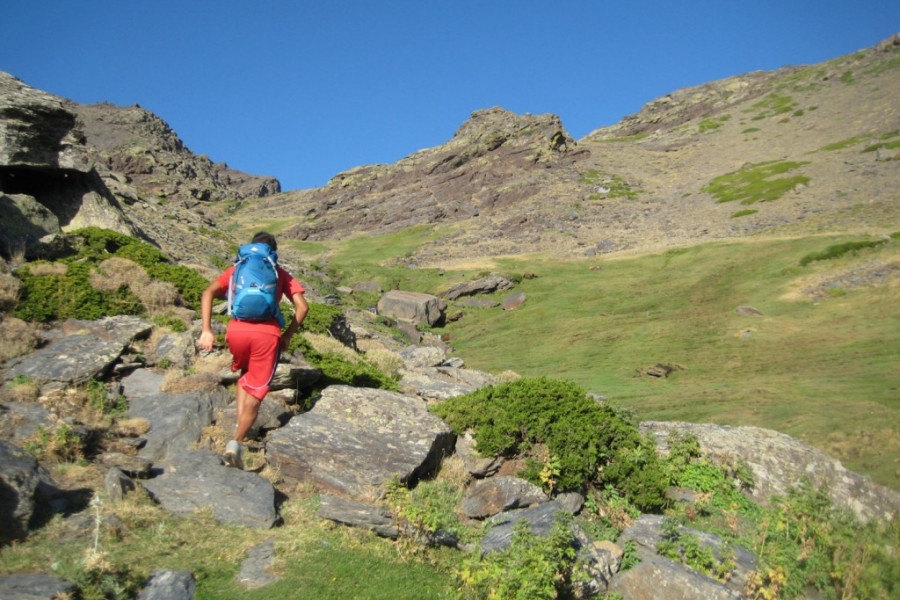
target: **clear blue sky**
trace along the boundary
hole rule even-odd
[[[534,1],[524,0],[384,1],[148,0],[3,0],[0,68],[30,85],[82,103],[140,104],[167,121],[191,150],[244,171],[278,177],[285,190],[322,186],[336,173],[359,165],[393,162],[418,150],[446,142],[474,110],[498,106],[520,113],[556,113],[576,139],[639,110],[646,102],[680,88],[751,71],[822,62],[870,46],[900,31],[900,0],[630,0]]]

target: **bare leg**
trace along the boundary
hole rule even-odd
[[[236,397],[237,409],[237,425],[233,439],[239,442],[243,442],[248,432],[256,420],[259,412],[260,401],[249,394],[242,386],[238,385]]]

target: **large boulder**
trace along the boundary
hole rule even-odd
[[[446,301],[430,294],[397,290],[392,290],[383,295],[377,304],[378,314],[430,327],[438,324],[443,321],[446,308]]]
[[[441,459],[453,452],[454,436],[448,425],[427,411],[421,400],[390,391],[344,386],[331,386],[325,389],[312,410],[294,417],[285,427],[270,434],[266,447],[268,462],[277,468],[286,481],[312,481],[324,490],[363,500],[381,496],[386,484],[396,477],[403,481],[414,481],[436,469]]]
[[[755,502],[767,503],[773,495],[784,495],[806,477],[815,488],[824,488],[835,505],[853,511],[860,519],[894,519],[900,511],[900,493],[875,483],[869,477],[847,470],[841,463],[824,452],[777,431],[757,427],[743,426],[736,427],[678,422],[645,422],[641,424],[642,430],[652,432],[658,441],[661,451],[667,452],[667,439],[672,432],[696,435],[703,451],[723,461],[731,461],[740,456],[752,470],[754,482],[750,493]]]

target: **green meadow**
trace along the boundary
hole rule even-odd
[[[860,236],[820,236],[778,240],[714,243],[629,258],[609,257],[562,261],[549,258],[497,259],[492,269],[434,269],[394,266],[416,241],[431,240],[433,233],[420,229],[390,236],[352,239],[334,250],[329,264],[347,283],[374,278],[385,287],[437,293],[460,281],[477,278],[491,270],[510,275],[525,275],[514,291],[526,292],[527,302],[517,310],[463,308],[463,318],[435,331],[447,335],[468,367],[493,372],[512,370],[524,376],[548,376],[570,380],[632,411],[642,420],[674,420],[768,427],[783,432],[833,454],[849,468],[871,475],[876,481],[900,490],[900,305],[896,278],[879,284],[877,275],[865,276],[875,260],[895,270],[900,250],[900,239],[865,248]],[[654,377],[645,372],[661,363],[675,369],[666,377]],[[855,249],[835,256],[823,251],[833,246]],[[737,308],[750,306],[762,315],[745,317]],[[498,302],[512,292],[496,293]]]

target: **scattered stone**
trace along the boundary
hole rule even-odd
[[[501,309],[507,311],[516,309],[524,304],[527,298],[526,294],[523,292],[519,292],[507,297],[502,303]]]
[[[395,539],[399,536],[399,530],[388,510],[366,503],[339,497],[328,494],[322,494],[320,507],[317,514],[321,518],[349,526],[358,527],[370,530],[384,537]]]
[[[275,552],[274,539],[270,538],[249,549],[245,558],[235,578],[239,584],[248,589],[256,589],[277,582],[279,578],[271,574],[270,570],[276,559]]]
[[[436,325],[443,321],[447,302],[430,294],[397,290],[388,291],[378,302],[377,307],[378,314],[431,327]]]
[[[77,334],[61,338],[27,356],[9,360],[3,381],[11,381],[20,376],[27,377],[43,391],[58,389],[73,385],[83,384],[92,379],[100,378],[108,372],[128,344],[128,340],[109,340],[97,337],[91,334]]]
[[[107,472],[104,482],[104,489],[110,501],[114,503],[123,500],[126,494],[135,490],[136,488],[134,481],[117,468],[112,466]]]
[[[98,457],[99,464],[116,468],[129,477],[140,478],[147,478],[150,474],[150,470],[153,464],[149,459],[139,456],[131,455],[118,452],[107,452]]]
[[[548,502],[549,498],[538,486],[519,478],[507,476],[498,476],[477,481],[463,502],[461,510],[466,517],[481,519],[509,510],[528,507],[537,504]]]
[[[488,294],[498,291],[513,289],[514,285],[513,282],[507,278],[495,273],[486,276],[473,281],[460,283],[452,287],[439,295],[449,300],[455,300],[461,297]]]
[[[756,309],[752,307],[748,306],[740,306],[736,308],[736,313],[743,316],[758,317],[763,316],[763,313]]]
[[[36,403],[28,402],[22,403],[14,402],[0,404],[0,439],[6,439],[18,443],[22,442],[32,437],[41,429],[50,429],[56,420],[47,409]]]
[[[189,571],[156,570],[151,575],[144,587],[137,596],[137,600],[192,600],[196,592],[196,583],[194,575]]]
[[[486,555],[506,548],[512,543],[515,523],[523,519],[528,520],[531,533],[537,536],[546,536],[553,527],[558,513],[565,510],[557,501],[549,501],[530,508],[505,512],[496,515],[489,520],[492,526],[483,538],[481,543],[482,553]]]
[[[17,573],[6,575],[0,575],[0,597],[4,600],[54,600],[72,595],[76,590],[76,585],[66,580],[42,573]]]
[[[467,471],[472,475],[479,478],[488,477],[497,473],[504,462],[503,458],[499,456],[493,457],[483,457],[477,451],[477,444],[471,433],[467,431],[463,434],[458,436],[455,448],[457,455],[460,456]]]

